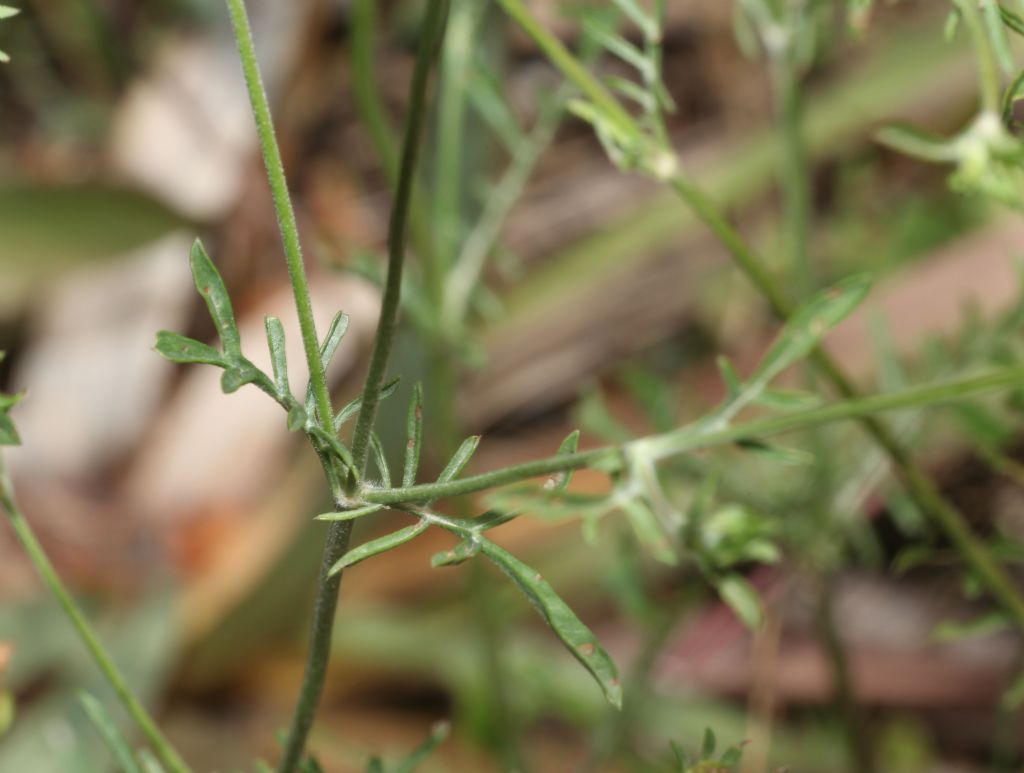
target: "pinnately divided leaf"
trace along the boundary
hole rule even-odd
[[[241,355],[241,341],[230,298],[222,277],[201,243],[197,238],[193,245],[190,256],[190,265],[197,290],[206,302],[212,318],[215,323],[228,360]]]
[[[480,550],[505,573],[510,577],[531,602],[574,657],[588,670],[598,683],[609,703],[620,709],[622,704],[622,689],[616,666],[589,628],[583,624],[568,605],[560,598],[552,587],[539,573],[493,542],[480,538]]]

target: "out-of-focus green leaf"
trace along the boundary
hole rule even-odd
[[[446,722],[439,722],[434,725],[428,737],[403,760],[394,767],[392,773],[413,773],[420,764],[425,761],[444,740],[450,735],[450,725]]]
[[[736,574],[729,574],[719,578],[716,582],[717,589],[722,598],[733,610],[741,621],[749,628],[753,630],[759,628],[763,620],[763,613],[760,599],[756,591],[745,578]]]
[[[590,630],[582,622],[539,573],[493,542],[481,538],[480,550],[510,577],[531,602],[574,657],[592,674],[602,689],[607,700],[618,709],[622,707],[622,690],[616,666]]]
[[[122,773],[143,773],[135,758],[130,745],[101,703],[94,696],[82,692],[79,696],[79,701],[87,715],[106,743]]]

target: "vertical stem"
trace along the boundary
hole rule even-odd
[[[333,413],[323,365],[320,358],[318,340],[295,214],[272,121],[269,102],[258,66],[251,29],[243,0],[226,0],[230,15],[256,125],[269,183],[280,230],[306,357],[320,425],[325,431],[333,433]]]
[[[366,460],[369,438],[374,422],[387,366],[397,327],[405,252],[406,233],[421,136],[425,122],[425,107],[427,84],[432,61],[440,45],[446,20],[448,0],[429,0],[421,34],[413,77],[398,182],[388,231],[388,270],[374,346],[363,392],[362,405],[354,433],[352,448],[356,473],[360,475]]]
[[[846,651],[837,630],[833,605],[835,581],[833,576],[822,576],[816,611],[816,624],[818,635],[832,669],[834,699],[840,715],[854,768],[859,773],[873,773],[877,770],[872,747],[861,710],[858,704]]]
[[[981,86],[982,107],[986,112],[998,114],[1000,101],[1000,81],[998,65],[982,19],[977,0],[954,0],[954,4],[960,11],[969,30],[978,54],[978,62]]]
[[[381,312],[353,443],[353,471],[348,480],[350,491],[357,486],[367,459],[369,440],[380,398],[380,392],[397,327],[407,225],[419,146],[423,127],[428,79],[431,63],[442,39],[448,0],[429,0],[419,44],[413,77],[397,186],[389,228],[389,261]],[[352,523],[342,521],[331,525],[321,567],[306,666],[299,698],[287,739],[284,754],[278,766],[279,773],[293,773],[300,762],[322,693],[329,660],[333,623],[343,572],[330,576],[330,568],[347,550]]]
[[[160,730],[154,720],[132,692],[126,681],[55,570],[30,526],[18,507],[14,497],[13,486],[6,470],[0,463],[0,503],[14,532],[33,565],[50,591],[55,597],[125,709],[137,724],[164,765],[173,773],[189,773],[190,769]]]
[[[811,186],[802,123],[803,118],[801,84],[791,53],[785,52],[773,63],[775,96],[780,143],[780,176],[784,213],[784,245],[790,269],[790,277],[799,299],[803,300],[813,292],[815,284],[809,250],[809,235],[811,223]]]

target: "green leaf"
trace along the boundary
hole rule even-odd
[[[481,437],[477,435],[466,438],[450,460],[437,479],[437,483],[446,483],[455,479],[464,469],[475,452],[480,442]]]
[[[190,257],[190,265],[197,290],[204,299],[217,328],[226,355],[231,359],[241,355],[241,342],[230,298],[222,277],[205,250],[198,238],[193,245]]]
[[[602,689],[607,700],[618,709],[622,707],[622,690],[615,664],[602,647],[594,635],[579,619],[571,609],[536,571],[491,541],[481,538],[480,550],[510,577],[531,602],[574,657],[590,672]]]
[[[742,759],[742,749],[737,747],[730,747],[721,755],[719,762],[720,767],[731,770],[739,765]]]
[[[20,437],[12,420],[6,411],[0,411],[0,446],[17,446],[21,444]]]
[[[744,450],[780,464],[794,466],[806,466],[814,463],[815,457],[810,452],[800,449],[789,448],[772,444],[756,439],[744,439],[737,442],[738,446]]]
[[[1001,704],[1006,711],[1017,711],[1024,703],[1024,671],[1013,679],[1013,681],[1003,694]]]
[[[450,725],[446,722],[439,722],[434,725],[428,737],[403,760],[394,767],[392,773],[411,773],[434,752],[437,747],[450,735]]]
[[[157,335],[155,351],[169,361],[183,364],[198,363],[215,365],[221,367],[227,367],[227,361],[221,352],[202,342],[167,330],[160,330]]]
[[[410,541],[425,531],[428,526],[427,521],[421,520],[414,525],[401,529],[385,536],[370,541],[350,551],[340,558],[331,568],[329,574],[332,576],[357,563],[395,548]]]
[[[221,377],[221,388],[224,393],[231,394],[247,384],[259,382],[263,376],[262,372],[249,361],[242,358],[240,362],[235,362],[227,367]]]
[[[361,408],[362,402],[361,396],[354,399],[344,406],[335,417],[334,424],[334,428],[336,432],[347,422],[357,415]],[[390,380],[382,387],[380,399],[383,400],[391,396],[396,391],[400,381],[400,377],[396,376]]]
[[[544,485],[544,489],[552,493],[559,493],[563,492],[568,488],[573,474],[573,470],[568,470],[562,472],[556,473],[549,478]],[[578,451],[580,435],[580,431],[577,429],[572,432],[563,440],[555,454],[559,456],[570,455],[575,455]]]
[[[763,613],[759,596],[756,591],[745,578],[736,574],[728,574],[718,579],[715,583],[718,591],[724,601],[730,606],[737,616],[748,628],[755,630],[761,626],[763,619]]]
[[[143,773],[136,761],[130,745],[100,702],[90,694],[80,693],[78,699],[87,715],[100,734],[113,756],[122,773]]]
[[[820,396],[811,392],[799,390],[789,390],[769,389],[761,393],[755,401],[755,403],[764,407],[781,411],[790,411],[805,410],[823,404]]]
[[[314,520],[323,521],[339,521],[354,520],[377,512],[384,509],[385,505],[372,504],[350,510],[328,512],[317,515]]]
[[[717,743],[714,731],[711,727],[706,727],[703,738],[700,754],[700,760],[705,761],[710,760],[714,754]]]
[[[19,14],[21,11],[20,9],[4,5],[0,5],[0,20],[10,18]]]
[[[289,431],[296,431],[304,428],[308,418],[306,411],[301,405],[296,404],[288,409],[287,418],[287,424]]]
[[[1010,622],[1002,612],[994,611],[971,620],[962,622],[956,621],[944,621],[934,628],[932,636],[935,641],[942,643],[956,642],[965,639],[980,637],[1003,631],[1010,627]]]
[[[324,770],[318,759],[313,754],[308,754],[302,761],[299,766],[299,773],[324,773]]]
[[[421,451],[422,442],[423,408],[423,395],[422,384],[418,382],[413,389],[413,394],[409,404],[406,426],[407,434],[402,483],[403,487],[408,487],[415,484]]]
[[[716,358],[716,364],[722,377],[729,398],[735,397],[741,393],[743,386],[742,380],[729,359],[721,355]]]
[[[621,503],[619,506],[625,514],[642,545],[658,560],[669,565],[674,565],[678,564],[678,558],[656,516],[650,507],[640,499],[632,499]]]
[[[312,425],[306,428],[307,433],[316,439],[321,449],[325,452],[336,457],[347,467],[351,469],[353,465],[353,461],[351,451],[335,436],[326,432],[318,425]]]
[[[16,715],[16,702],[14,694],[10,690],[0,689],[0,740],[4,737],[13,725]]]
[[[379,436],[375,431],[371,431],[369,442],[376,468],[381,476],[383,488],[391,489],[391,477],[385,453]]]
[[[865,275],[857,275],[846,279],[815,295],[792,316],[766,355],[749,383],[754,384],[766,384],[796,362],[809,354],[818,344],[827,332],[851,313],[865,299],[872,285]]]
[[[139,763],[144,773],[167,773],[164,767],[150,750],[146,748],[141,748],[136,753]]]
[[[446,566],[452,566],[460,564],[472,558],[478,554],[480,550],[480,546],[478,542],[471,540],[464,540],[459,542],[449,550],[439,552],[433,555],[431,559],[431,566],[436,568]]]
[[[890,125],[879,130],[875,135],[876,141],[889,148],[910,157],[925,161],[942,163],[957,161],[960,152],[953,141],[908,125]]]
[[[288,376],[285,335],[283,326],[279,318],[272,316],[265,316],[265,326],[272,366],[274,382],[278,392],[282,396],[290,394],[290,388]]]

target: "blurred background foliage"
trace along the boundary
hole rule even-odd
[[[215,334],[191,287],[186,251],[197,231],[217,255],[252,351],[261,350],[262,314],[277,313],[297,342],[272,210],[226,16],[218,4],[186,0],[33,0],[0,29],[0,45],[12,58],[0,74],[0,340],[3,387],[30,391],[15,413],[26,446],[9,456],[24,505],[60,570],[84,598],[116,656],[196,769],[234,770],[277,751],[267,745],[287,719],[299,675],[323,530],[309,518],[329,508],[313,454],[280,430],[280,416],[256,394],[224,398],[210,369],[176,369],[151,352],[155,330],[169,327],[208,341]],[[739,770],[1019,770],[1021,641],[979,595],[977,583],[891,479],[887,463],[854,426],[839,426],[787,439],[770,457],[721,449],[674,461],[661,481],[674,500],[692,504],[700,559],[669,566],[650,560],[617,517],[582,535],[574,512],[539,512],[502,527],[495,537],[541,572],[604,641],[624,671],[626,709],[616,714],[515,592],[483,566],[432,571],[429,557],[450,545],[434,533],[349,571],[336,628],[332,673],[312,744],[326,771],[364,770],[372,755],[399,760],[445,719],[454,729],[421,770],[680,770],[714,727],[719,752],[744,744]],[[416,262],[405,293],[404,324],[392,370],[404,376],[378,427],[391,461],[400,459],[410,385],[427,381],[427,465],[436,473],[466,433],[486,434],[472,467],[480,471],[549,454],[578,426],[585,446],[667,428],[705,412],[724,392],[714,358],[724,353],[746,374],[778,330],[767,308],[678,201],[651,182],[616,171],[540,52],[491,5],[455,0],[411,233]],[[857,270],[878,280],[868,304],[829,337],[827,347],[864,385],[882,390],[1021,359],[1020,253],[1024,224],[987,198],[951,191],[945,168],[920,164],[874,141],[881,125],[910,122],[951,137],[972,120],[979,98],[974,56],[963,32],[945,39],[946,4],[909,0],[877,7],[870,24],[851,36],[841,4],[817,3],[813,40],[792,63],[805,95],[801,120],[810,175],[810,270],[800,283],[820,287]],[[322,315],[342,307],[353,321],[330,375],[341,400],[356,394],[374,326],[395,148],[422,3],[407,0],[251,0],[250,11]],[[669,1],[660,52],[668,116],[662,129],[690,172],[765,250],[779,277],[789,270],[772,77],[743,12],[759,4]],[[74,695],[81,688],[108,697],[6,531],[0,537],[0,771],[102,771],[113,767]],[[892,421],[950,496],[1011,569],[1024,559],[1020,394],[901,415]],[[534,11],[606,76],[631,70],[593,45],[596,5],[536,0]],[[751,634],[706,581],[728,568],[761,594],[766,623]],[[601,475],[576,474],[572,493],[602,493]],[[385,519],[356,536],[365,540],[390,525]]]

